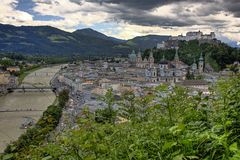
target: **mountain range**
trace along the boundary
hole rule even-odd
[[[70,55],[72,54],[85,56],[94,55],[120,55],[127,54],[133,49],[142,49],[151,48],[155,46],[159,40],[167,40],[170,36],[155,36],[151,35],[142,37],[136,37],[132,39],[128,40],[123,40],[112,37],[107,36],[101,33],[89,28],[73,31],[75,32],[68,32],[49,26],[21,26],[19,27],[11,25],[0,24],[0,52],[7,53],[12,52],[25,54],[48,55]]]
[[[110,37],[92,29],[88,28],[74,31],[75,32],[68,32],[49,26],[21,26],[19,27],[11,25],[4,24],[0,24],[0,52],[4,53],[8,53],[10,52],[26,54],[37,55],[79,55],[83,56],[96,55],[126,55],[134,49],[136,50],[140,49],[142,50],[155,47],[159,41],[160,42],[169,39],[170,36],[154,35],[140,36],[132,39],[126,40],[119,39],[112,37]]]

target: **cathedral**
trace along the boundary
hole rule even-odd
[[[152,67],[146,68],[145,72],[145,76],[147,81],[156,82],[178,82],[184,80],[187,72],[188,65],[184,64],[183,62],[179,60],[178,52],[178,48],[176,46],[176,51],[175,56],[173,61],[167,61],[163,55],[163,57],[159,63],[157,67]]]
[[[143,61],[140,50],[139,51],[137,57],[136,63],[136,67],[141,68],[150,68],[154,67],[154,59],[152,49],[151,51],[148,59],[145,57]]]
[[[166,60],[164,54],[163,56],[159,63],[159,64],[154,63],[154,59],[152,49],[147,59],[146,56],[143,60],[142,55],[140,51],[139,51],[137,55],[136,55],[134,50],[129,56],[129,60],[130,62],[135,64],[135,67],[140,68],[145,70],[145,80],[151,82],[178,82],[183,81],[186,79],[186,75],[189,69],[194,75],[201,74],[203,73],[204,69],[204,61],[202,52],[197,65],[195,60],[194,58],[194,62],[190,67],[179,59],[178,51],[178,47],[174,47],[176,48],[174,59],[171,61]]]

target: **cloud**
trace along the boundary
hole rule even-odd
[[[81,24],[84,25],[90,26],[95,23],[100,23],[105,21],[108,17],[108,13],[102,11],[98,9],[96,4],[88,2],[80,3],[75,3],[68,0],[60,0],[62,1],[52,0],[44,1],[47,3],[43,3],[43,1],[44,0],[34,0],[34,1],[36,5],[33,9],[36,13],[43,15],[54,16],[62,17],[64,19],[56,22],[61,22],[69,28],[77,26]]]
[[[18,2],[17,0],[3,0],[1,1],[0,10],[0,22],[2,23],[6,23],[10,24],[15,23],[22,23],[30,21],[32,21],[33,16],[25,12],[19,11],[14,9],[16,6]]]
[[[175,35],[183,33],[184,34],[188,31],[201,30],[205,32],[216,31],[221,34],[237,41],[240,41],[239,29],[240,23],[240,0],[201,0],[203,1],[195,0],[28,0],[34,3],[31,14],[30,12],[22,10],[22,11],[15,9],[19,2],[18,0],[2,0],[0,8],[0,23],[7,23],[17,25],[50,25],[65,30],[72,31],[76,29],[80,26],[94,27],[96,29],[103,24],[116,24],[113,28],[109,27],[105,29],[100,27],[100,30],[119,38],[131,38],[135,36],[147,34],[158,34]],[[52,18],[41,18],[41,16],[50,17]],[[117,30],[117,32],[110,31],[112,30]],[[40,16],[40,18],[35,17]]]

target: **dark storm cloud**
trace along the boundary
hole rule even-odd
[[[223,6],[224,10],[225,8],[227,12],[228,10],[229,12],[234,14],[234,16],[239,17],[240,17],[240,0],[228,0],[230,1],[225,1]]]
[[[92,2],[102,4],[117,4],[132,8],[146,10],[150,10],[155,8],[161,6],[174,3],[184,2],[195,3],[199,2],[199,0],[87,0],[85,1]],[[209,2],[214,2],[217,0],[201,0],[202,3]],[[73,1],[78,1],[78,2],[82,0],[70,0]]]
[[[119,18],[126,22],[128,22],[132,24],[136,24],[146,26],[184,26],[193,25],[191,24],[196,22],[192,21],[189,21],[167,18],[157,16],[146,14],[132,15],[128,15],[122,14],[122,15],[117,18]]]
[[[200,17],[206,17],[210,15],[214,15],[224,11],[230,14],[232,14],[236,17],[240,17],[240,0],[200,0],[202,1],[196,0],[84,0],[86,1],[98,4],[106,7],[105,12],[111,13],[116,21],[122,21],[137,25],[150,26],[172,27],[176,26],[178,27],[196,25],[208,25],[219,26],[224,25],[227,21],[221,20],[208,19],[205,21],[201,21],[197,18],[193,19],[193,15]],[[172,12],[177,15],[174,19],[172,18],[154,15],[149,13],[161,6],[168,5],[171,4],[177,4]],[[202,7],[195,10],[191,9],[195,7],[186,8],[186,5],[194,6],[195,4],[202,2]],[[69,0],[71,1],[80,4],[84,1],[82,0]],[[114,3],[116,5],[110,5]]]

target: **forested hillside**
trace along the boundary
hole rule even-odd
[[[103,160],[110,159],[139,159],[186,160],[198,160],[202,159],[211,160],[240,160],[240,154],[239,144],[240,140],[240,84],[240,76],[226,80],[219,81],[217,85],[212,88],[210,96],[205,96],[200,93],[196,94],[179,86],[170,86],[160,85],[147,96],[143,97],[135,97],[132,92],[125,93],[120,100],[116,101],[110,89],[102,100],[106,102],[108,107],[93,114],[86,109],[82,113],[81,117],[78,122],[78,127],[55,136],[54,140],[49,140],[45,134],[46,142],[38,144],[33,142],[30,147],[18,146],[17,149],[14,145],[6,150],[5,159],[27,159],[31,160],[38,159],[51,159],[55,160],[60,159],[99,159]],[[113,105],[117,103],[120,106],[118,110],[113,110]],[[28,140],[27,136],[26,139],[21,138],[21,141]],[[33,137],[32,141],[36,141]],[[119,117],[122,117],[120,122]]]

